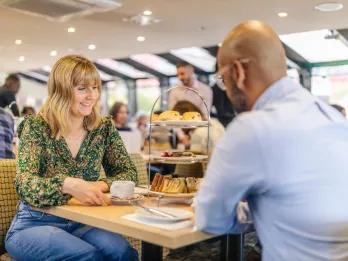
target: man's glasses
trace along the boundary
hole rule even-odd
[[[216,84],[219,88],[220,89],[223,91],[226,91],[226,89],[223,77],[221,74],[217,73],[214,77]]]
[[[226,87],[223,75],[227,70],[231,68],[231,65],[226,65],[220,70],[219,71],[219,72],[215,74],[214,78],[217,85],[222,91],[226,91]],[[248,58],[241,58],[239,59],[235,59],[241,62],[242,64],[246,64],[250,62],[252,60]]]

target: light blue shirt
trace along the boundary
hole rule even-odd
[[[348,260],[348,126],[344,117],[334,109],[314,97],[298,84],[286,77],[271,85],[259,98],[250,112],[240,114],[229,126],[226,133],[216,147],[208,168],[206,176],[196,199],[196,224],[198,229],[216,234],[241,232],[241,227],[236,218],[236,205],[242,199],[247,199],[257,231],[263,247],[263,260],[269,261]]]

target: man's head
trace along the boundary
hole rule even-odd
[[[20,78],[15,74],[9,74],[5,80],[5,82],[4,87],[9,90],[15,94],[18,93],[18,92],[20,88]]]
[[[193,87],[194,81],[194,69],[192,65],[186,62],[181,62],[176,65],[177,71],[177,76],[184,86],[191,87]]]
[[[258,21],[248,21],[240,24],[231,31],[226,37],[218,53],[219,75],[223,79],[226,89],[227,95],[238,112],[250,110],[258,98],[271,84],[287,75],[286,56],[282,44],[278,36],[270,26]]]

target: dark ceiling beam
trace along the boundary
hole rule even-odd
[[[162,53],[157,55],[165,59],[169,62],[175,65],[181,62],[188,62],[170,53]],[[196,74],[209,74],[208,72],[204,71],[201,69],[191,64],[192,65],[194,69]]]
[[[215,45],[213,46],[207,47],[203,47],[203,49],[207,50],[213,57],[217,57],[218,49],[219,51],[219,46]]]
[[[285,50],[286,55],[289,59],[295,63],[301,68],[310,68],[310,62],[308,61],[294,50],[288,46],[284,43],[282,43]]]
[[[112,69],[103,65],[96,63],[94,63],[97,68],[102,71],[112,76],[115,76],[125,80],[134,80],[134,79],[126,75]]]
[[[116,61],[123,62],[137,69],[137,70],[145,72],[155,76],[155,77],[160,78],[170,77],[155,70],[143,64],[129,58],[126,58],[122,59],[116,59]]]
[[[22,77],[31,81],[33,81],[43,85],[47,85],[47,82],[42,80],[28,75],[24,73],[19,72],[18,74]]]
[[[49,75],[50,73],[44,70],[40,69],[35,69],[37,70],[32,70],[32,71],[47,77],[49,77]]]
[[[348,29],[341,29],[336,31],[338,32],[338,33],[345,38],[346,41],[348,41]]]

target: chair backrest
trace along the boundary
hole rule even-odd
[[[16,208],[18,201],[18,197],[15,190],[14,183],[15,178],[16,174],[16,160],[0,160],[0,253],[4,252],[4,241],[7,231],[16,212]]]
[[[134,164],[137,170],[138,176],[138,184],[136,185],[142,185],[140,186],[148,185],[148,175],[146,167],[146,163],[142,157],[139,153],[129,153],[130,157]]]

